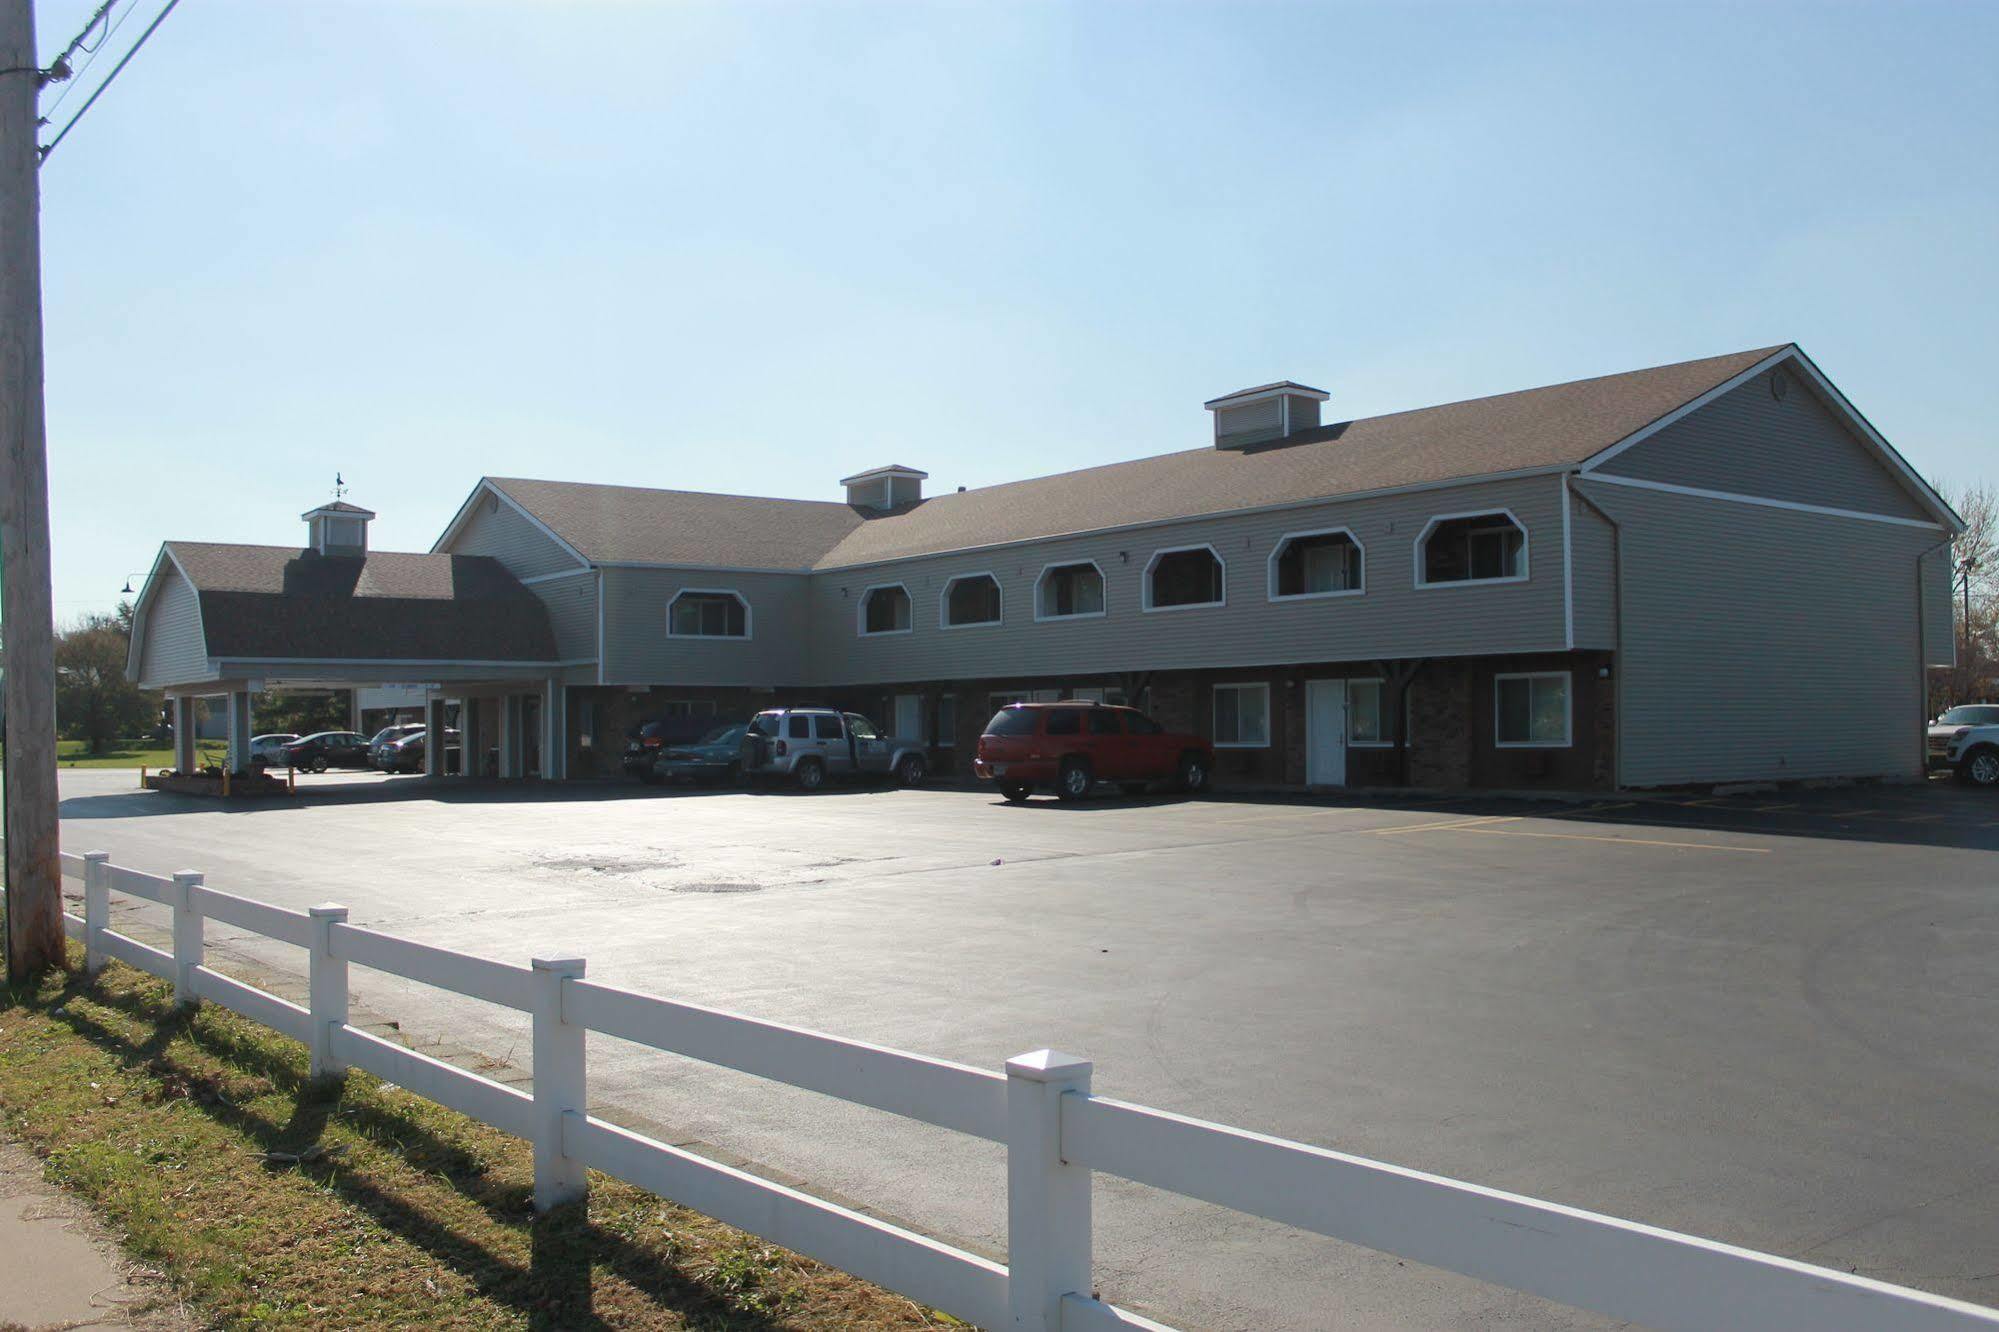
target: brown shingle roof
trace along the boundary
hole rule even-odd
[[[556,659],[554,639],[543,603],[492,557],[373,552],[363,556],[327,556],[298,548],[169,541],[167,548],[199,595],[208,654],[213,657],[547,662]]]
[[[1259,448],[1226,451],[1207,447],[934,497],[889,513],[866,513],[842,504],[543,481],[493,480],[503,490],[592,561],[794,569],[829,568],[1444,481],[1576,465],[1782,349],[1771,347],[1319,427]]]

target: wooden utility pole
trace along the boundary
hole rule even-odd
[[[52,602],[43,383],[37,124],[40,76],[30,0],[0,0],[0,637],[4,637],[6,829],[9,979],[27,979],[64,963],[57,814]]]

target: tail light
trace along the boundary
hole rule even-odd
[[[774,748],[776,756],[781,758],[786,756],[788,752],[788,746],[785,740],[779,739],[775,744]]]
[[[643,747],[648,748],[658,748],[662,746],[663,740],[658,737],[645,737],[641,739]]]

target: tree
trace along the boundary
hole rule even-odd
[[[1939,490],[1964,521],[1967,529],[1953,540],[1950,551],[1952,571],[1952,614],[1957,636],[1956,665],[1931,673],[1932,714],[1955,703],[1999,698],[1999,487],[1983,481],[1966,485],[1942,484]]]
[[[318,691],[301,690],[268,693],[258,698],[255,709],[255,727],[260,734],[286,732],[303,735],[325,730],[342,730],[350,724],[351,690]]]
[[[92,754],[102,754],[113,740],[150,734],[157,724],[162,703],[158,694],[140,690],[125,675],[130,637],[129,607],[121,607],[119,614],[91,613],[59,632],[55,645],[56,711],[59,731],[65,738],[85,740]]]

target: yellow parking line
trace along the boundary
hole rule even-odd
[[[1880,808],[1870,808],[1858,810],[1834,811],[1832,816],[1842,818],[1852,818],[1882,814],[1887,811]]]
[[[1947,817],[1941,813],[1923,813],[1903,816],[1895,821],[1911,823],[1939,821]]]
[[[1531,832],[1522,830],[1447,825],[1429,829],[1416,829],[1411,831],[1460,831],[1502,836],[1568,840],[1584,840],[1629,845],[1706,850],[1752,854],[1770,854],[1769,849],[1714,844],[1600,835]]]
[[[1387,827],[1367,830],[1376,834],[1394,834],[1479,826],[1496,823],[1517,822],[1523,816],[1490,816],[1481,818],[1463,819],[1450,819],[1418,824]]]
[[[1751,807],[1751,812],[1772,812],[1797,808],[1796,802],[1776,803],[1761,806]]]

